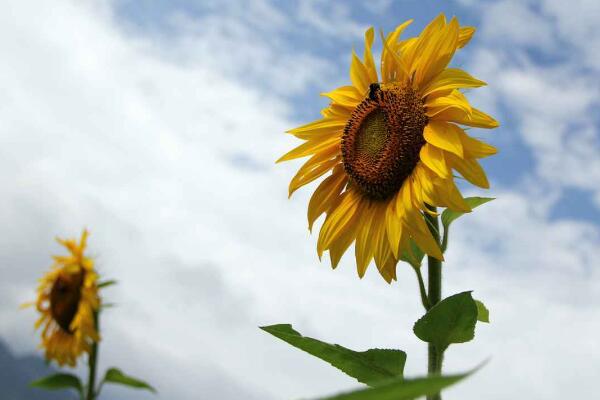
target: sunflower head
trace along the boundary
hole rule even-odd
[[[86,246],[88,233],[85,229],[78,244],[74,239],[67,240],[57,239],[59,243],[68,249],[69,254],[65,256],[54,256],[54,264],[51,269],[40,281],[36,306],[40,316],[36,324],[36,329],[41,328],[41,346],[45,351],[46,360],[55,361],[60,365],[75,366],[78,358],[85,352],[90,352],[91,344],[100,340],[95,323],[95,314],[99,308],[100,300],[98,293],[97,281],[98,277],[94,269],[93,260],[85,256],[84,252]]]
[[[496,153],[495,148],[466,134],[464,127],[494,128],[499,125],[492,117],[471,106],[463,93],[464,89],[480,87],[486,84],[462,70],[448,67],[454,54],[469,42],[475,31],[473,27],[461,27],[455,17],[448,21],[442,13],[416,37],[401,39],[401,34],[412,21],[407,21],[385,36],[381,34],[383,45],[379,76],[371,51],[375,35],[372,27],[365,33],[365,49],[362,61],[353,51],[350,69],[351,84],[323,94],[332,101],[322,112],[324,118],[288,131],[305,142],[279,159],[283,161],[310,156],[290,182],[289,194],[324,175],[328,175],[318,186],[311,198],[308,208],[309,230],[322,213],[327,216],[320,230],[317,246],[319,257],[328,250],[334,269],[344,253],[353,243],[359,276],[363,276],[372,259],[387,282],[396,279],[396,263],[416,245],[424,252],[439,259],[443,258],[440,246],[433,237],[423,217],[433,207],[444,207],[463,212],[471,211],[455,184],[454,170],[472,184],[485,188],[489,187],[485,173],[477,160]]]

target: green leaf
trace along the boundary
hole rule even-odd
[[[108,280],[106,281],[101,282],[98,284],[98,288],[104,288],[110,286],[115,285],[119,282],[116,280]]]
[[[400,379],[394,379],[389,381],[374,388],[362,389],[321,399],[322,400],[410,400],[440,392],[443,389],[460,381],[470,375],[472,372],[457,375],[437,376],[409,379],[404,380]]]
[[[150,391],[156,393],[156,391],[152,386],[145,382],[136,378],[127,375],[123,373],[120,369],[116,368],[109,368],[106,372],[103,382],[124,385],[132,388],[141,389],[145,389]]]
[[[476,304],[477,308],[477,320],[481,322],[489,323],[490,322],[489,317],[489,311],[486,307],[482,302],[478,300],[474,300]]]
[[[330,344],[308,337],[304,337],[289,324],[279,324],[259,328],[296,347],[323,360],[362,383],[372,386],[392,378],[402,377],[404,367],[406,359],[406,355],[403,351],[387,349],[372,349],[362,352],[357,352],[336,344]]]
[[[78,377],[72,374],[62,373],[58,373],[34,381],[29,384],[29,386],[47,390],[76,389],[79,394],[83,393],[83,387]]]
[[[442,212],[441,218],[444,229],[442,244],[442,251],[445,251],[447,247],[449,231],[449,227],[452,222],[466,213],[447,209]],[[491,201],[496,198],[474,197],[468,197],[470,198],[465,198],[465,202],[473,209],[481,205]]]
[[[417,337],[426,342],[434,344],[438,352],[443,352],[451,343],[462,343],[470,341],[474,338],[474,333],[478,312],[477,306],[471,295],[471,292],[463,292],[444,299],[435,305],[421,318],[415,324],[413,330]]]

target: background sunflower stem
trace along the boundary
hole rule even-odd
[[[423,278],[420,267],[413,267],[418,279],[419,288],[421,299],[423,305],[426,310],[429,310],[430,306],[429,300],[427,294]]]
[[[432,256],[428,256],[428,301],[431,308],[441,300],[442,274],[442,262]],[[428,344],[428,371],[429,375],[441,375],[443,355],[443,350],[435,348],[434,344]],[[437,215],[432,215],[426,212],[424,214],[431,232],[437,243],[440,243],[439,221]],[[438,393],[427,397],[427,400],[441,400],[441,395]],[[436,214],[436,207],[426,206]]]
[[[94,400],[96,397],[95,387],[96,383],[97,357],[98,353],[98,343],[94,340],[92,347],[88,360],[89,372],[86,400]],[[97,310],[94,314],[94,321],[96,332],[99,332],[99,314]]]

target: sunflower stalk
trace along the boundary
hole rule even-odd
[[[442,262],[434,257],[428,255],[428,303],[431,308],[441,300],[442,274]],[[433,343],[428,343],[428,371],[429,375],[441,375],[443,356],[443,349],[437,349]],[[436,212],[436,208],[428,205],[427,208],[434,213],[424,213],[426,219],[428,223],[429,229],[437,243],[440,243],[439,222]],[[438,393],[427,397],[427,400],[441,400],[441,395]]]
[[[94,340],[88,359],[88,364],[89,370],[87,390],[86,400],[94,400],[96,397],[96,392],[95,388],[96,384],[97,360],[98,354],[98,342]],[[94,323],[96,331],[99,332],[99,312],[95,310],[94,315]]]

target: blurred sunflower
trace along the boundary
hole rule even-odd
[[[54,360],[60,365],[75,366],[78,358],[82,353],[90,351],[92,343],[100,340],[95,324],[95,313],[99,307],[100,301],[98,293],[97,281],[98,277],[94,269],[93,260],[84,255],[88,234],[85,229],[78,244],[74,239],[65,240],[57,239],[58,242],[69,250],[70,254],[66,256],[54,256],[54,264],[51,269],[40,281],[36,306],[41,315],[35,326],[37,330],[42,326],[41,341],[41,346],[45,351],[46,360]]]
[[[289,194],[327,173],[332,173],[321,182],[311,197],[308,207],[309,230],[320,215],[327,214],[318,238],[317,249],[319,257],[328,249],[333,269],[353,241],[358,273],[361,278],[373,259],[386,282],[396,279],[396,264],[405,252],[410,252],[411,239],[425,253],[441,260],[443,256],[439,245],[428,229],[423,213],[434,213],[429,207],[443,207],[464,212],[471,211],[455,184],[452,170],[456,170],[466,180],[480,187],[489,188],[488,180],[477,159],[497,153],[495,148],[466,134],[461,126],[494,128],[499,125],[492,117],[470,105],[461,90],[486,85],[460,69],[447,67],[455,52],[467,44],[476,30],[472,27],[460,27],[456,17],[448,22],[442,13],[416,37],[400,40],[400,35],[413,20],[405,22],[384,38],[379,78],[371,51],[374,38],[373,27],[366,31],[363,61],[353,51],[350,72],[352,85],[340,87],[324,95],[332,102],[321,112],[324,118],[288,131],[305,142],[280,158],[278,162],[311,156],[289,183]]]

